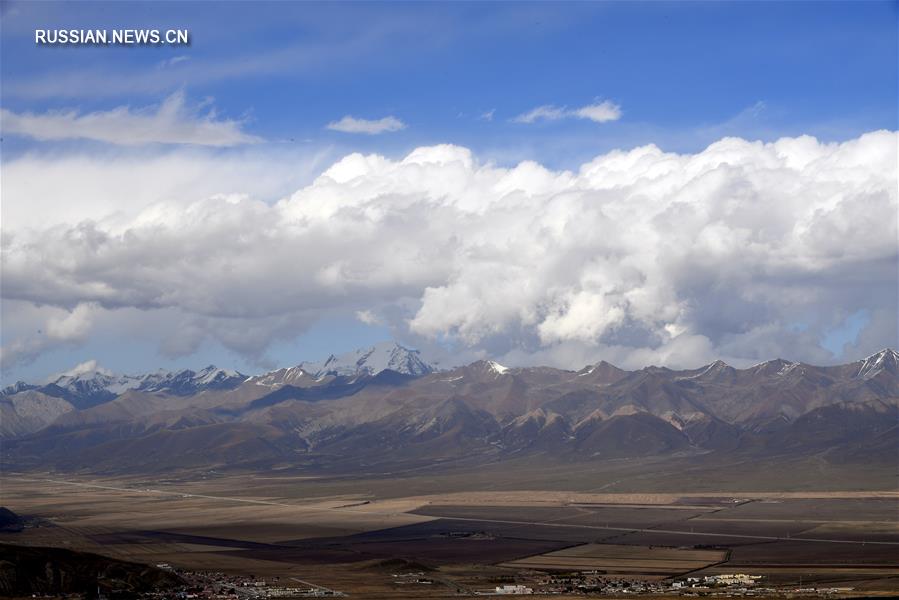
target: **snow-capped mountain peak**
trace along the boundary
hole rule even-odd
[[[222,369],[211,365],[196,373],[196,379],[199,384],[206,385],[217,382],[220,382],[232,378],[240,377],[240,374],[236,371],[229,369]]]
[[[704,378],[715,378],[724,375],[734,370],[727,363],[721,360],[717,360],[701,368],[695,374],[676,378],[679,380],[688,380]]]
[[[84,372],[73,375],[62,375],[52,381],[50,384],[79,396],[86,396],[103,393],[117,395],[129,389],[133,389],[139,386],[141,379],[137,377],[125,375],[116,375],[104,369],[96,369],[96,370]]]
[[[417,350],[408,349],[394,342],[384,342],[371,347],[359,349],[338,355],[331,355],[323,362],[304,362],[298,365],[302,370],[318,378],[328,375],[346,376],[369,375],[375,375],[387,369],[406,375],[420,376],[436,371],[434,367],[423,360]]]
[[[891,349],[887,348],[862,360],[856,378],[859,379],[870,379],[874,377],[885,370],[895,374],[899,371],[899,353]]]
[[[509,368],[502,365],[496,362],[491,360],[492,361],[487,361],[487,364],[490,369],[497,374],[500,375],[504,374],[509,371]]]
[[[189,369],[184,369],[174,372],[159,371],[138,378],[139,382],[135,389],[147,392],[160,392],[181,395],[189,394],[208,389],[231,389],[246,380],[245,376],[236,371],[228,369],[223,369],[210,365],[196,372]]]
[[[88,369],[79,368],[53,377],[44,385],[32,385],[21,382],[3,389],[3,395],[13,395],[22,391],[35,390],[51,396],[64,398],[80,409],[108,401],[128,391],[134,390],[143,392],[185,395],[196,393],[205,389],[230,389],[242,383],[246,378],[238,372],[209,366],[197,372],[188,369],[172,372],[161,370],[140,375],[120,375],[99,367]]]
[[[778,358],[778,359],[771,360],[759,363],[751,367],[752,370],[757,373],[770,376],[782,376],[786,375],[796,368],[801,363],[797,363],[783,359]]]
[[[294,366],[296,367],[284,368],[273,371],[257,376],[249,377],[246,381],[252,383],[269,387],[274,387],[287,384],[293,385],[297,385],[305,378],[314,378],[300,366]]]
[[[460,367],[461,371],[473,375],[478,378],[483,379],[497,379],[511,372],[511,369],[495,361],[487,359],[481,359],[465,367]]]
[[[0,396],[6,396],[13,395],[20,392],[36,389],[40,386],[29,384],[23,381],[17,381],[16,383],[7,386],[0,390]]]

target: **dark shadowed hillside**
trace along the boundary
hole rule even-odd
[[[95,593],[98,588],[105,593],[115,592],[130,593],[145,591],[160,591],[173,588],[183,583],[176,574],[144,565],[122,561],[98,555],[56,548],[28,547],[0,543],[0,596],[52,595],[78,593]]]

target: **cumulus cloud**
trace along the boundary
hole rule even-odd
[[[29,113],[18,113],[5,109],[0,109],[0,127],[7,134],[15,134],[43,141],[83,139],[130,146],[158,143],[165,144],[187,144],[218,147],[232,146],[260,142],[261,138],[243,132],[243,122],[232,120],[218,119],[214,111],[204,114],[188,107],[183,92],[176,92],[156,107],[147,107],[135,110],[128,106],[121,106],[108,111],[100,111],[82,114],[75,110],[51,111],[41,114]]]
[[[601,102],[572,109],[550,105],[545,105],[537,107],[512,119],[513,122],[529,124],[542,120],[551,121],[572,118],[585,119],[600,123],[615,121],[621,118],[622,114],[620,106],[607,100]]]
[[[55,340],[64,341],[80,341],[84,339],[90,330],[92,319],[92,314],[97,308],[97,304],[93,302],[83,302],[76,305],[74,309],[69,313],[61,317],[50,318],[46,324],[46,335]]]
[[[54,374],[48,377],[46,381],[51,382],[57,381],[60,377],[76,377],[82,375],[96,373],[101,373],[105,375],[112,375],[111,371],[100,366],[96,359],[91,359],[76,365],[68,370]]]
[[[330,130],[346,133],[357,133],[373,135],[398,131],[406,128],[406,124],[399,119],[393,116],[388,116],[380,119],[372,120],[357,118],[348,115],[337,121],[329,123],[326,128]]]
[[[17,365],[32,362],[37,356],[50,349],[66,345],[76,345],[85,341],[90,334],[95,314],[101,309],[96,302],[79,302],[71,310],[52,308],[49,315],[42,316],[37,334],[32,336],[17,336],[10,340],[8,335],[4,334],[4,344],[0,351],[0,370],[5,370]],[[8,316],[4,314],[4,322]]]
[[[823,143],[811,137],[785,138],[768,144],[727,137],[694,154],[672,154],[652,145],[605,153],[571,171],[553,170],[528,160],[510,168],[480,162],[467,148],[447,145],[419,148],[400,159],[352,153],[333,164],[307,185],[272,205],[245,194],[211,196],[191,202],[158,202],[113,225],[96,219],[35,230],[3,230],[3,298],[65,308],[72,313],[55,331],[79,334],[78,306],[148,315],[176,311],[180,319],[170,341],[171,354],[188,353],[210,338],[257,360],[271,342],[294,334],[318,319],[338,315],[369,322],[378,316],[405,338],[453,344],[460,356],[505,357],[510,364],[545,363],[572,366],[602,358],[630,367],[652,363],[686,367],[721,357],[741,365],[779,355],[825,363],[833,358],[820,342],[847,315],[864,309],[871,320],[859,334],[857,352],[866,354],[896,342],[897,270],[897,133],[879,130],[842,143]],[[23,190],[10,201],[28,204],[27,190]]]
[[[574,111],[576,117],[589,120],[600,123],[618,120],[622,114],[620,106],[609,101],[605,101],[600,103],[582,107]]]
[[[2,166],[2,216],[4,233],[10,234],[28,228],[40,228],[83,221],[102,221],[107,225],[121,219],[125,227],[143,209],[164,199],[170,204],[186,205],[217,194],[230,195],[240,194],[274,201],[311,182],[327,164],[335,159],[327,149],[318,153],[295,147],[288,148],[257,145],[225,150],[185,147],[160,147],[151,152],[146,149],[105,149],[95,152],[66,153],[33,151],[17,157],[4,158]]]

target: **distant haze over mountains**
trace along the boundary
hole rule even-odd
[[[140,375],[116,375],[96,366],[73,373],[60,374],[44,385],[31,384],[21,381],[0,390],[0,396],[8,396],[24,390],[37,390],[50,396],[63,398],[70,401],[78,408],[84,408],[107,401],[129,390],[164,393],[185,396],[205,390],[231,389],[246,381],[267,385],[290,383],[302,377],[315,378],[338,375],[342,376],[375,375],[387,369],[405,375],[420,376],[436,371],[436,367],[423,361],[417,350],[411,350],[393,342],[383,343],[338,355],[332,355],[320,362],[301,362],[295,367],[280,369],[253,377],[228,369],[222,369],[211,365],[197,371],[187,369],[171,372],[162,370]]]
[[[896,460],[899,413],[899,354],[889,349],[847,365],[821,367],[777,359],[739,370],[720,361],[695,369],[677,371],[656,366],[628,372],[603,361],[576,371],[545,367],[509,368],[490,360],[439,372],[415,351],[390,342],[368,348],[255,376],[214,368],[119,377],[102,371],[63,376],[43,386],[21,383],[5,388],[0,397],[0,434],[5,438],[2,459],[7,466],[113,471],[216,467],[368,468],[378,464],[440,463],[459,459],[491,461],[530,455],[561,461],[598,461],[647,456],[740,456],[815,455],[826,461],[871,462]]]

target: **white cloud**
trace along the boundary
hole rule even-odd
[[[372,325],[381,324],[382,322],[380,318],[371,310],[360,310],[355,313],[357,319],[361,322],[365,324]]]
[[[620,119],[622,114],[620,106],[609,101],[604,101],[598,104],[588,105],[580,108],[575,111],[575,116],[584,119],[588,119],[595,122],[601,123]]]
[[[55,340],[66,342],[73,341],[80,341],[84,339],[90,330],[92,319],[92,314],[98,307],[96,303],[90,302],[84,302],[78,304],[70,313],[62,317],[52,318],[47,321],[46,326],[46,335]]]
[[[198,199],[220,194],[241,194],[273,201],[312,181],[326,162],[334,159],[329,151],[315,153],[294,147],[288,148],[257,145],[225,150],[178,147],[124,150],[119,148],[89,153],[61,154],[52,150],[31,152],[14,158],[4,158],[2,165],[2,216],[4,233],[88,220],[102,221],[109,226],[112,221],[128,224],[142,209],[163,199],[170,204],[191,204]]]
[[[533,123],[539,120],[558,120],[571,115],[565,108],[551,105],[542,105],[513,118],[513,122],[522,123]]]
[[[545,105],[537,107],[512,119],[513,122],[529,124],[542,120],[558,120],[571,118],[586,119],[599,123],[615,121],[621,118],[622,114],[620,106],[607,100],[602,102],[573,109],[551,105]]]
[[[160,62],[158,65],[160,68],[164,68],[173,66],[180,63],[190,60],[190,57],[186,55],[179,55]]]
[[[620,305],[609,304],[607,301],[608,293],[592,293],[582,290],[577,292],[569,292],[557,300],[538,327],[538,333],[542,342],[546,344],[570,340],[581,340],[588,343],[599,338],[604,331],[621,323],[625,316],[624,308]]]
[[[98,304],[93,302],[78,303],[71,311],[56,307],[43,307],[35,306],[35,310],[24,312],[32,314],[22,315],[20,310],[16,317],[32,326],[32,331],[37,328],[36,334],[29,336],[17,335],[4,331],[4,342],[0,354],[0,371],[15,365],[28,363],[47,350],[61,346],[79,345],[89,337],[96,313],[101,310]],[[4,305],[3,317],[5,330],[16,330],[8,320],[10,316]]]
[[[62,377],[75,377],[82,375],[96,373],[101,373],[105,375],[112,375],[111,371],[100,366],[95,358],[80,363],[68,370],[51,375],[46,380],[48,383],[56,381]]]
[[[206,146],[225,147],[258,142],[262,139],[242,131],[243,122],[217,119],[214,111],[203,115],[186,106],[183,93],[177,91],[156,107],[147,107],[135,110],[127,106],[121,106],[108,111],[100,111],[82,114],[75,110],[61,111],[51,111],[42,114],[28,113],[16,113],[6,109],[0,109],[0,128],[7,134],[16,134],[42,141],[51,141],[71,139],[85,139],[120,145],[134,146],[157,143],[166,144],[189,144]]]
[[[820,341],[846,315],[863,310],[872,317],[854,351],[865,354],[896,342],[897,270],[897,133],[880,131],[841,143],[823,143],[810,137],[786,138],[769,144],[727,137],[694,154],[667,153],[652,145],[600,155],[573,171],[554,171],[531,161],[509,168],[479,162],[468,149],[448,145],[419,148],[400,159],[352,153],[333,164],[311,182],[273,205],[246,193],[217,194],[194,200],[162,200],[115,220],[92,217],[37,229],[3,227],[3,298],[68,310],[54,330],[77,337],[81,329],[76,306],[97,306],[101,314],[119,313],[167,324],[166,353],[187,355],[209,338],[256,360],[276,340],[288,339],[319,319],[336,315],[370,321],[376,315],[405,339],[448,340],[458,344],[460,355],[504,357],[510,363],[584,361],[602,357],[630,367],[650,363],[684,366],[722,357],[737,364],[778,356],[826,362],[830,357]],[[19,186],[3,203],[27,206],[35,200],[28,186]],[[129,181],[123,180],[107,193],[129,194]],[[28,347],[27,332],[3,348]]]
[[[487,121],[489,122],[493,120],[496,111],[496,109],[495,108],[488,111],[482,112],[479,118],[482,120]]]
[[[356,118],[348,115],[337,121],[329,123],[326,127],[327,129],[346,133],[358,133],[372,135],[384,133],[395,132],[406,128],[406,124],[397,118],[392,116],[388,116],[377,120],[371,120]]]

